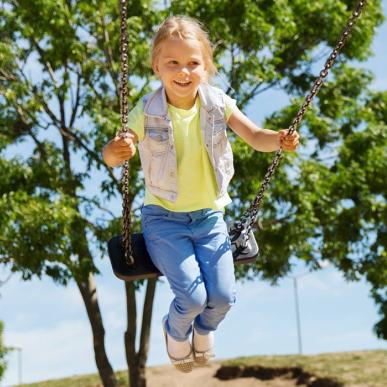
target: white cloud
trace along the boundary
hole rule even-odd
[[[93,356],[91,331],[86,321],[82,320],[60,322],[50,329],[44,327],[37,329],[21,331],[15,331],[8,329],[5,336],[5,345],[17,346],[22,348],[23,370],[23,374],[26,380],[31,381],[54,378],[88,372],[95,372],[95,367],[93,363],[94,355]],[[15,372],[9,372],[9,376],[5,382],[10,384],[17,382],[11,378],[12,373],[16,376]],[[12,368],[16,367],[15,363]]]

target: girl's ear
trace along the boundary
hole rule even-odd
[[[157,63],[155,62],[156,63],[152,63],[152,68],[156,76],[159,77],[159,69]]]

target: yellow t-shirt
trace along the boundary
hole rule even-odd
[[[177,212],[187,212],[207,208],[219,210],[232,202],[227,192],[224,196],[217,198],[217,184],[213,168],[204,145],[200,125],[200,98],[197,97],[194,105],[190,110],[180,109],[168,104],[168,113],[172,122],[177,161],[177,180],[178,192],[177,199],[174,203],[153,195],[146,187],[144,205],[152,204],[161,206],[169,210]],[[128,127],[136,133],[140,142],[144,137],[144,123],[143,104],[141,100],[128,115]],[[231,115],[236,101],[227,96],[225,98],[226,106],[225,110],[227,121]]]

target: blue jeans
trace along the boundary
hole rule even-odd
[[[147,249],[154,264],[167,279],[175,297],[170,305],[168,319],[166,326],[167,332],[177,341],[187,340],[192,330],[192,322],[198,334],[206,334],[217,329],[218,325],[235,302],[235,295],[236,291],[233,258],[230,246],[230,242],[222,211],[217,211],[210,209],[205,209],[189,212],[173,212],[156,205],[147,205],[142,208],[142,229]]]

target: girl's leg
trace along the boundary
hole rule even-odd
[[[202,335],[208,334],[210,332],[216,330],[219,324],[225,317],[230,308],[235,302],[236,289],[233,258],[226,224],[221,211],[211,211],[205,219],[196,225],[195,230],[194,248],[197,261],[198,261],[207,293],[207,303],[205,308],[195,319],[194,325],[195,331]]]
[[[187,340],[192,330],[192,321],[206,308],[207,295],[205,286],[195,254],[191,232],[189,226],[191,219],[186,213],[173,213],[158,206],[151,205],[143,207],[142,228],[147,248],[153,262],[166,277],[175,296],[170,306],[168,319],[166,325],[167,332],[174,340],[183,342]]]

